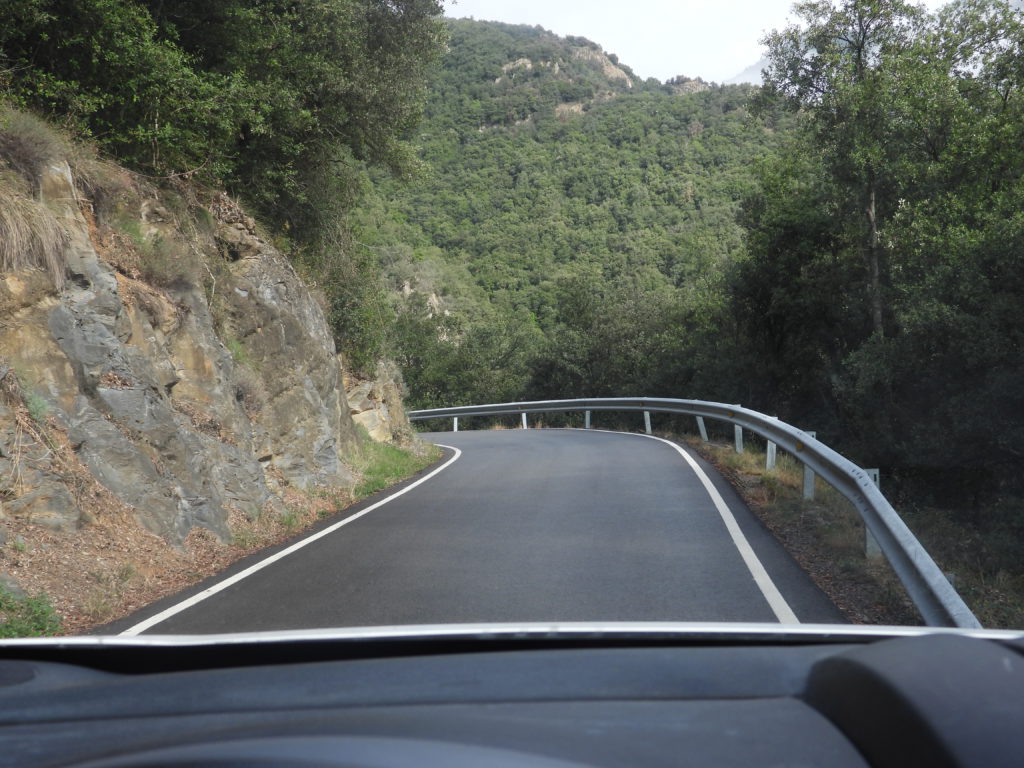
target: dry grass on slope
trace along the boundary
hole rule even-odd
[[[68,242],[68,233],[50,210],[38,200],[40,175],[44,168],[66,154],[66,145],[59,135],[43,121],[28,114],[8,109],[0,109],[0,270],[5,271],[28,268],[41,268],[47,272],[59,290],[64,281],[64,250]]]
[[[10,271],[29,268],[40,268],[46,271],[58,289],[63,286],[65,269],[64,254],[69,238],[68,233],[45,205],[25,195],[17,180],[11,179],[9,175],[0,175],[0,271]]]
[[[763,522],[852,622],[872,624],[917,624],[923,621],[911,604],[899,580],[885,560],[865,557],[863,522],[849,501],[818,477],[814,501],[802,500],[803,464],[780,452],[776,471],[765,470],[765,454],[757,440],[749,440],[744,454],[736,454],[730,445],[703,444],[691,438],[690,444],[721,470]],[[945,574],[984,627],[1018,629],[1024,626],[1024,569],[1019,542],[1024,501],[1005,498],[988,508],[980,523],[969,524],[962,511],[916,506],[905,501],[897,511]]]
[[[918,625],[922,621],[886,560],[865,557],[865,526],[852,504],[819,477],[816,482],[815,500],[803,500],[803,464],[779,450],[775,470],[766,470],[765,452],[749,438],[744,454],[739,454],[728,444],[704,443],[694,437],[687,441],[727,478],[751,509],[852,624]]]

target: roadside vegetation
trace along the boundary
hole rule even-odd
[[[918,624],[923,623],[885,558],[868,558],[865,551],[865,527],[855,508],[840,494],[820,478],[816,478],[814,500],[803,499],[803,464],[787,454],[778,450],[775,469],[766,469],[766,450],[747,433],[743,453],[737,453],[733,445],[716,442],[705,443],[697,437],[687,437],[686,442],[712,463],[728,479],[751,509],[851,622],[861,624]]]
[[[680,94],[661,84],[639,83],[628,93],[587,103],[580,114],[565,115],[560,76],[537,62],[571,59],[580,43],[524,27],[458,21],[421,130],[422,156],[433,173],[402,187],[380,177],[377,200],[360,207],[361,241],[378,254],[396,289],[407,283],[414,292],[399,304],[394,346],[406,374],[412,407],[554,397],[635,395],[692,397],[744,404],[814,428],[831,444],[903,484],[959,500],[1020,492],[1019,446],[1024,440],[1024,394],[1016,384],[1024,374],[1024,218],[1024,86],[1021,14],[994,0],[953,4],[935,15],[896,0],[804,4],[802,26],[770,35],[768,79],[763,90],[732,86]],[[857,49],[836,41],[857,31]],[[536,64],[504,71],[522,56]]]
[[[427,79],[446,41],[440,0],[304,0],[297,2],[230,0],[205,5],[183,0],[16,0],[5,4],[0,36],[0,123],[39,121],[28,112],[46,118],[154,183],[168,185],[187,180],[227,189],[271,230],[274,242],[323,290],[338,343],[352,366],[371,373],[384,350],[383,327],[388,311],[376,265],[355,247],[347,217],[369,184],[366,168],[375,167],[404,178],[420,167],[407,138],[421,115]],[[10,226],[9,198],[0,182],[0,264],[29,255],[52,261],[57,233],[36,210],[25,211],[20,220],[35,222],[27,229]],[[158,276],[169,263],[156,243],[149,260]],[[16,149],[30,159],[46,149],[34,138]],[[18,127],[10,135],[39,136]]]
[[[244,554],[287,540],[319,522],[332,518],[363,499],[412,477],[438,460],[441,455],[440,449],[415,438],[403,447],[374,441],[360,428],[360,438],[355,452],[348,457],[349,467],[353,474],[352,486],[345,488],[321,488],[305,491],[285,489],[285,508],[276,512],[268,509],[248,516],[237,512],[230,517],[229,524],[232,532],[231,547]]]
[[[357,479],[353,493],[356,500],[364,498],[393,485],[415,474],[436,461],[441,457],[441,450],[435,446],[421,441],[415,441],[413,449],[401,448],[391,444],[374,442],[365,436],[353,461]]]
[[[23,637],[84,632],[123,617],[152,602],[212,576],[239,559],[298,536],[317,524],[325,524],[365,497],[407,479],[436,461],[440,454],[437,448],[414,439],[404,448],[378,444],[363,435],[358,452],[352,460],[353,484],[343,488],[315,488],[304,491],[291,486],[281,488],[282,505],[255,511],[229,510],[228,525],[232,537],[223,542],[205,528],[194,528],[180,549],[142,528],[135,517],[77,463],[60,427],[47,425],[55,450],[70,458],[66,471],[74,478],[93,523],[76,531],[54,531],[14,518],[8,520],[6,541],[0,544],[0,564],[24,586],[25,591],[9,589],[0,582],[0,637]]]
[[[684,439],[721,471],[750,507],[851,622],[869,624],[922,624],[922,620],[884,557],[867,557],[865,546],[865,526],[855,508],[822,478],[816,478],[814,500],[803,499],[803,464],[779,450],[775,470],[767,470],[764,445],[747,434],[742,455],[730,443],[704,442],[692,435]],[[1019,532],[1006,529],[1013,517],[984,529],[964,525],[952,511],[935,508],[917,508],[899,497],[891,499],[898,512],[953,584],[985,628],[1024,628],[1024,571],[1020,557]]]
[[[916,504],[912,499],[906,499],[899,507],[903,519],[950,578],[955,588],[985,627],[1021,629],[1024,625],[1024,534],[1021,528],[1024,513],[1018,500],[1005,500],[988,510],[988,515],[979,515],[975,509],[952,509],[946,506]]]
[[[61,621],[46,595],[29,596],[16,594],[7,588],[0,586],[0,638],[40,637],[58,635],[61,630]]]

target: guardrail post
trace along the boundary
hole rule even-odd
[[[700,435],[703,442],[708,442],[708,436],[705,423],[703,417],[697,415],[696,419]]]
[[[453,417],[453,432],[458,432],[459,430],[459,417]]]
[[[815,475],[812,469],[805,463],[804,465],[803,500],[813,500],[815,493]],[[808,431],[805,433],[812,438],[816,438],[816,432]]]
[[[734,425],[734,436],[735,450],[738,455],[744,453],[743,432],[742,428],[738,425]]]
[[[880,559],[884,556],[877,540],[871,532],[869,528],[865,524],[865,556],[869,559]],[[876,468],[864,470],[871,480],[880,488],[880,470]]]
[[[521,414],[522,429],[526,429],[528,428],[527,421],[527,416],[525,412]]]
[[[591,410],[586,410],[585,413],[585,429],[589,430],[591,427]]]
[[[648,435],[652,434],[652,429],[650,411],[644,411],[644,420],[645,430]]]
[[[777,445],[771,441],[766,441],[766,471],[774,471],[776,466],[777,452]],[[777,419],[777,416],[772,416],[771,419]]]

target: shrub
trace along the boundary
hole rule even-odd
[[[62,628],[60,619],[54,610],[47,596],[43,594],[30,597],[18,597],[0,585],[0,637],[7,638],[51,636],[60,633]]]
[[[231,354],[234,361],[240,364],[245,364],[249,362],[248,354],[246,352],[240,340],[232,337],[227,339],[225,342],[225,346]]]
[[[29,391],[24,396],[25,405],[32,420],[38,424],[40,424],[44,422],[49,412],[49,405],[45,399],[36,393]]]
[[[165,287],[188,283],[194,279],[196,259],[188,254],[183,254],[181,249],[174,242],[159,235],[143,240],[141,251],[140,268],[142,276],[151,284]]]

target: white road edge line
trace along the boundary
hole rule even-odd
[[[662,438],[644,434],[591,429],[578,431],[600,432],[648,438],[667,444],[679,453],[695,473],[712,500],[752,577],[778,620],[782,624],[800,624],[799,620],[770,577],[740,528],[733,514],[717,489],[707,475],[693,458],[677,444]]]
[[[416,488],[446,469],[460,458],[462,452],[455,447],[438,444],[442,448],[446,448],[455,452],[452,458],[423,477],[391,495],[352,515],[284,549],[216,584],[119,633],[119,636],[134,636],[185,610],[293,553],[317,540],[326,536]]]

